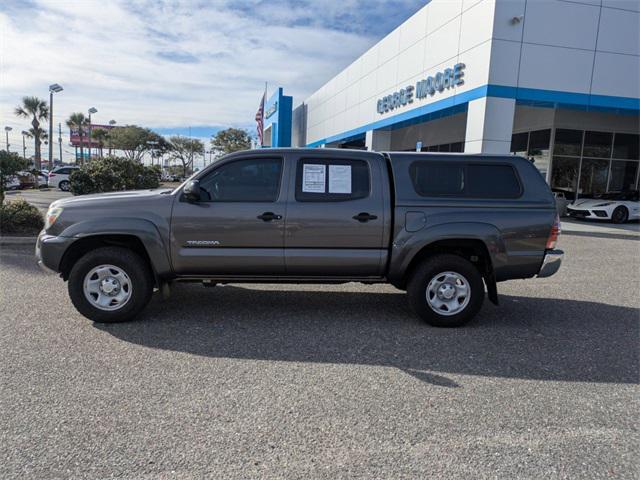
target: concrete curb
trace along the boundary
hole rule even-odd
[[[37,240],[37,236],[22,237],[14,236],[9,237],[7,236],[0,236],[0,246],[5,245],[35,245]]]

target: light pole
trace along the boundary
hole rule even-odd
[[[10,131],[12,130],[12,127],[8,126],[5,126],[6,140],[6,149],[8,153],[10,151],[9,136],[8,136]]]
[[[90,162],[91,158],[92,135],[92,133],[91,115],[98,112],[98,111],[95,107],[91,107],[88,111],[89,128],[88,129],[89,136],[88,155],[88,159]]]
[[[52,140],[53,136],[53,93],[59,93],[64,89],[58,84],[55,83],[49,86],[50,97],[49,108],[49,151],[49,171],[53,170],[53,144]]]
[[[111,139],[112,138],[108,137],[109,145],[109,154],[107,155],[111,156],[112,150],[112,144]],[[114,127],[115,126],[117,122],[113,119],[111,120],[109,120],[108,124],[112,127]]]
[[[22,134],[23,142],[23,158],[27,159],[26,158],[26,146],[25,139],[28,135],[29,137],[29,132],[28,132],[24,130],[20,133]]]
[[[154,163],[154,154],[156,146],[160,143],[157,141],[148,140],[146,143],[148,145],[151,152],[151,164],[153,167]]]

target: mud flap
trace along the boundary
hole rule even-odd
[[[499,305],[497,286],[493,273],[484,276],[484,280],[486,285],[488,298],[494,305]]]

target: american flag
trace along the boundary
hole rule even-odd
[[[260,146],[263,146],[263,139],[264,117],[264,107],[266,94],[266,90],[262,97],[258,111],[256,112],[255,119],[257,123],[257,127],[258,141]]]

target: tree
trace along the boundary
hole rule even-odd
[[[16,116],[23,118],[31,118],[31,123],[34,134],[35,154],[35,167],[37,170],[41,170],[41,157],[40,122],[47,120],[49,109],[46,101],[34,96],[26,96],[22,98],[22,104],[15,108],[14,112]],[[36,174],[36,188],[38,185],[38,178]]]
[[[14,152],[9,152],[5,150],[0,150],[0,206],[3,204],[4,200],[6,184],[9,178],[15,175],[19,172],[27,168],[27,161]]]
[[[251,137],[245,130],[234,128],[227,128],[229,129],[219,131],[213,138],[211,141],[211,147],[219,153],[226,154],[242,150],[246,150],[251,148]]]
[[[83,149],[83,142],[84,128],[89,126],[89,121],[87,117],[81,112],[75,112],[77,113],[72,113],[66,121],[66,125],[71,129],[77,129],[80,140],[80,154],[81,164],[84,160]]]
[[[100,155],[100,157],[103,157],[103,149],[105,142],[109,137],[109,131],[103,128],[97,128],[92,130],[92,134],[93,140],[95,140],[98,144]]]
[[[172,136],[169,140],[171,147],[171,151],[170,155],[173,160],[179,160],[183,166],[183,175],[187,177],[187,171],[193,167],[194,155],[204,153],[204,145],[202,141],[181,136]]]
[[[110,129],[109,136],[110,146],[114,149],[121,150],[126,158],[137,161],[141,161],[145,152],[152,149],[152,145],[147,142],[158,142],[158,144],[164,140],[161,136],[148,129],[133,125]]]
[[[48,141],[48,132],[41,127],[37,127],[39,128],[35,129],[32,127],[27,131],[25,136],[26,136],[30,138],[35,139],[37,138],[39,142],[41,148],[42,143]]]

